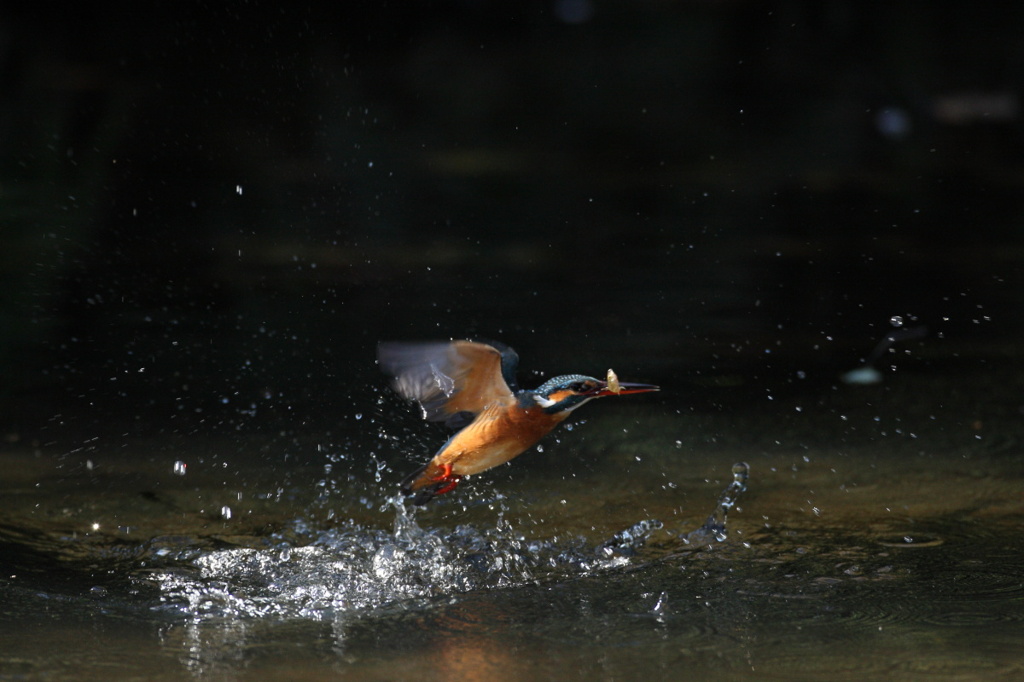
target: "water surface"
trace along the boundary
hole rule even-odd
[[[974,401],[998,383],[994,374],[958,374],[960,397],[927,389],[934,377],[896,375],[878,387],[834,386],[725,414],[678,412],[671,401],[600,409],[512,465],[471,479],[440,503],[411,513],[391,496],[405,458],[374,460],[330,443],[253,441],[243,447],[296,452],[290,466],[223,466],[238,441],[212,441],[169,451],[150,440],[74,454],[21,450],[17,476],[5,483],[2,671],[13,679],[187,678],[191,677],[321,679],[340,674],[355,679],[544,679],[628,679],[686,673],[713,679],[862,679],[866,675],[913,679],[1013,679],[1024,664],[1018,645],[1024,635],[1024,533],[1018,434],[997,400]],[[748,489],[730,510],[724,533],[696,538],[739,461],[750,462]],[[423,433],[403,433],[399,450],[422,444],[437,433],[422,425]],[[559,473],[569,458],[576,473]]]

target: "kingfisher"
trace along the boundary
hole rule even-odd
[[[393,387],[404,398],[418,402],[426,420],[444,422],[456,431],[428,463],[405,478],[400,485],[403,495],[411,496],[413,505],[424,505],[435,497],[453,491],[463,477],[483,472],[513,459],[538,442],[579,407],[594,398],[657,391],[659,386],[620,382],[610,369],[605,380],[578,374],[557,376],[530,390],[519,390],[515,378],[519,357],[509,346],[465,340],[414,343],[384,342],[379,344],[377,359],[382,370],[394,378]]]

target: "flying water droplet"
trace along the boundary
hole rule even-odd
[[[271,537],[272,547],[216,549],[188,556],[193,569],[184,571],[176,563],[170,570],[148,574],[161,589],[163,603],[197,618],[265,618],[269,616],[322,619],[327,614],[350,613],[412,599],[430,599],[482,589],[513,587],[588,575],[629,565],[663,523],[654,519],[639,521],[598,546],[573,535],[531,539],[505,519],[504,505],[493,527],[479,528],[469,523],[450,529],[420,526],[415,519],[421,508],[406,506],[405,497],[395,493],[379,508],[381,512],[394,511],[393,529],[388,530],[351,521],[320,531],[300,520],[287,533]],[[744,463],[733,466],[733,480],[720,496],[714,513],[700,530],[688,536],[708,544],[725,539],[725,514],[745,488],[749,468]],[[659,622],[673,615],[667,592],[645,594],[645,607]],[[220,510],[223,519],[234,516],[230,506]]]
[[[663,523],[655,518],[641,521],[618,533],[598,547],[598,553],[603,556],[610,557],[615,555],[624,556],[633,556],[643,547],[651,533],[663,527]]]
[[[668,593],[662,590],[659,595],[655,604],[651,609],[651,613],[656,616],[656,620],[660,623],[666,623],[666,617],[670,610],[668,603]]]
[[[734,506],[738,498],[746,489],[746,483],[749,477],[749,466],[742,462],[732,465],[733,481],[724,489],[719,498],[716,508],[700,528],[686,535],[686,542],[706,543],[711,539],[721,542],[727,539],[727,533],[726,524],[728,511]]]

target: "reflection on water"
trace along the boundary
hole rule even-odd
[[[1024,550],[1008,547],[995,529],[985,541],[956,523],[927,529],[925,543],[897,542],[890,532],[759,532],[746,543],[727,543],[706,551],[679,553],[678,548],[625,567],[468,592],[459,598],[438,598],[357,616],[342,609],[316,611],[316,618],[190,617],[162,631],[162,645],[180,656],[184,667],[198,675],[267,674],[295,647],[320,664],[371,678],[412,675],[428,679],[528,679],[543,676],[554,667],[571,680],[661,674],[685,668],[727,678],[762,679],[765,674],[810,679],[863,679],[865,675],[923,672],[977,679],[1020,671],[1014,643],[1024,632]],[[224,577],[238,585],[238,574]]]

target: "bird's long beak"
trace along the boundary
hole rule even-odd
[[[606,384],[595,391],[593,395],[596,397],[631,394],[647,392],[659,391],[660,387],[653,385],[637,383],[618,382],[618,390],[612,390]]]

